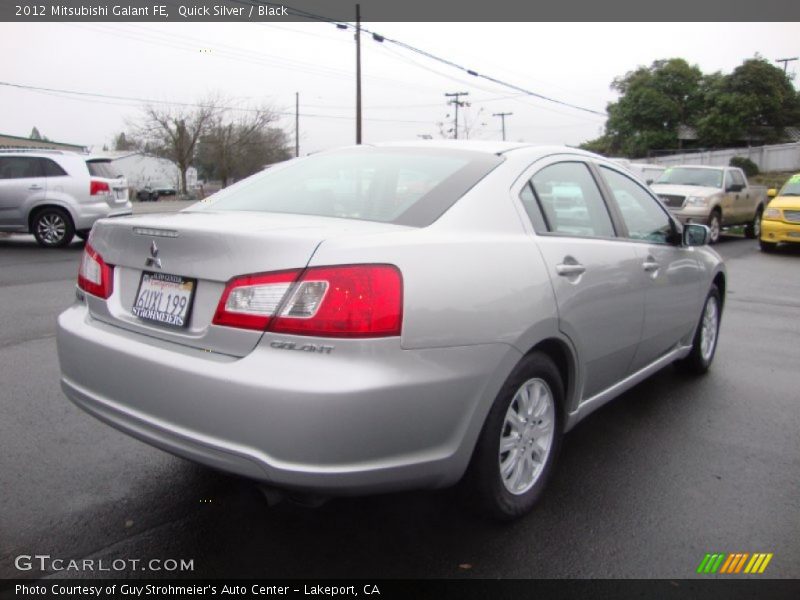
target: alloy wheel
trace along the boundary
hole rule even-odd
[[[716,343],[718,328],[719,313],[716,299],[713,297],[709,297],[704,312],[702,324],[700,347],[701,351],[701,355],[704,361],[709,361],[713,354]]]
[[[39,236],[47,245],[56,245],[63,240],[67,229],[67,225],[62,216],[56,213],[47,213],[39,218],[36,225]]]
[[[501,433],[498,457],[502,482],[506,489],[514,495],[521,495],[531,489],[541,475],[553,445],[555,420],[555,403],[551,389],[543,379],[535,378],[524,382],[515,394],[507,410]]]

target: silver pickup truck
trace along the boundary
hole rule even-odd
[[[761,186],[750,186],[742,170],[735,167],[721,167],[688,165],[667,168],[651,187],[673,214],[684,223],[699,223],[708,225],[710,229],[710,243],[716,243],[723,228],[738,225],[745,225],[745,236],[752,239],[759,237],[761,216],[767,201],[766,188]]]

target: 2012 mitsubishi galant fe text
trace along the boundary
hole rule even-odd
[[[644,184],[622,167],[599,156],[571,148],[445,141],[351,147],[288,161],[246,179],[181,212],[100,220],[94,227],[82,256],[75,304],[58,317],[58,347],[64,392],[75,404],[114,427],[172,453],[294,493],[335,495],[450,486],[462,480],[470,495],[489,513],[502,518],[518,517],[534,505],[551,474],[563,434],[592,411],[671,362],[699,374],[708,369],[715,352],[726,287],[725,265],[707,243],[707,227],[677,222]]]

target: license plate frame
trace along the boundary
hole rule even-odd
[[[147,323],[174,329],[187,329],[191,318],[197,286],[197,279],[165,273],[143,271],[141,276],[131,311],[134,316]],[[167,294],[165,311],[160,309],[165,298],[160,295],[156,301],[154,294],[159,292]],[[140,307],[139,303],[142,298],[143,286],[146,292],[152,292]],[[186,303],[176,313],[174,308],[180,306],[180,298],[186,298]],[[178,299],[170,313],[171,296]],[[184,286],[190,287],[187,291]]]

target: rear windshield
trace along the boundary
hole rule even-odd
[[[658,183],[697,186],[722,188],[723,170],[696,168],[676,167],[666,169],[656,182]]]
[[[465,151],[363,147],[315,155],[272,167],[210,197],[192,209],[270,212],[334,217],[383,222],[421,227],[433,222],[467,191],[504,160],[497,155]]]
[[[119,175],[118,171],[112,167],[110,159],[103,161],[87,161],[87,165],[89,172],[92,176],[113,179],[117,178]]]

